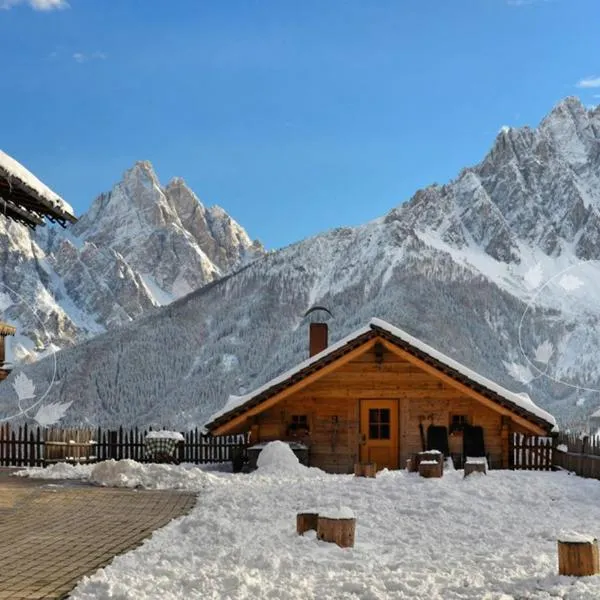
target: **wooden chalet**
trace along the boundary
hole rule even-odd
[[[6,336],[11,335],[15,335],[16,331],[16,328],[3,322],[0,322],[0,381],[4,380],[9,374],[11,370],[10,366],[5,360],[6,357],[5,352],[5,340]]]
[[[39,225],[44,225],[44,219],[58,223],[63,227],[68,222],[77,222],[73,210],[63,199],[51,190],[18,162],[0,150],[0,211],[5,217],[33,228]]]
[[[512,392],[478,374],[403,331],[379,319],[373,319],[370,323],[332,346],[327,347],[327,324],[313,322],[310,327],[310,359],[243,397],[231,397],[225,408],[211,418],[206,427],[213,436],[251,431],[251,443],[279,440],[302,442],[309,448],[309,464],[330,472],[351,473],[356,462],[376,462],[379,468],[402,469],[408,458],[423,450],[438,449],[459,463],[467,456],[486,456],[491,467],[507,469],[510,465],[510,439],[513,432],[546,436],[557,426],[554,418],[531,401],[527,395]]]

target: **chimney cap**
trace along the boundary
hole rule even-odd
[[[335,318],[330,310],[323,306],[317,305],[315,305],[307,310],[304,315],[304,317],[306,317],[313,313],[317,311],[323,311],[327,313],[331,318]]]

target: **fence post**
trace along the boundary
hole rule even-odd
[[[557,470],[557,466],[556,462],[557,462],[558,453],[556,449],[559,443],[559,432],[552,432],[551,434],[552,442],[551,446],[551,450],[550,470]]]
[[[178,444],[177,449],[177,453],[178,457],[177,459],[179,463],[184,462],[185,460],[186,439],[186,434],[183,432],[181,432],[184,437],[184,441],[180,441]]]
[[[109,447],[108,456],[111,459],[117,459],[117,443],[118,431],[108,431],[108,443]]]
[[[587,444],[589,439],[587,435],[585,435],[582,441],[581,450],[579,457],[579,462],[578,475],[585,477],[584,470],[584,456],[586,449]]]

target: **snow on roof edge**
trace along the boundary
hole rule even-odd
[[[384,330],[396,337],[406,342],[447,366],[457,371],[466,377],[505,398],[514,404],[537,416],[555,427],[557,426],[556,419],[551,414],[536,405],[527,394],[513,392],[490,380],[479,374],[404,331],[392,325],[381,319],[373,318],[369,324]]]
[[[327,348],[293,367],[280,375],[268,381],[263,385],[248,393],[240,396],[234,395],[230,395],[224,407],[214,413],[206,422],[205,426],[209,424],[229,412],[243,405],[244,403],[274,386],[285,381],[297,373],[331,353],[341,348],[349,342],[360,336],[372,331],[371,325],[367,325],[353,332]]]
[[[253,398],[273,387],[285,381],[302,370],[352,341],[377,327],[406,342],[473,381],[494,392],[516,405],[550,424],[557,431],[557,423],[555,418],[549,413],[536,405],[527,394],[513,392],[486,378],[411,335],[379,318],[372,318],[366,326],[361,327],[319,353],[300,363],[278,376],[268,381],[261,386],[250,392],[240,396],[230,395],[225,405],[205,422],[205,427],[231,411],[240,407]]]
[[[52,205],[56,208],[74,218],[75,216],[73,209],[64,199],[39,180],[36,176],[16,160],[1,150],[0,151],[0,169],[6,172],[8,177],[16,179],[22,184],[34,191],[39,197]]]

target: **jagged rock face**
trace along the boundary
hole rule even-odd
[[[470,243],[501,262],[519,262],[519,242],[539,247],[548,255],[559,255],[575,242],[579,259],[599,259],[597,226],[600,206],[600,146],[598,135],[600,128],[600,109],[587,111],[576,98],[566,98],[546,117],[537,129],[503,129],[499,134],[488,156],[477,166],[463,170],[458,179],[445,186],[433,186],[419,193],[401,210],[403,218],[415,229],[434,232],[446,242],[460,250]]]
[[[173,179],[166,188],[162,188],[149,162],[139,162],[125,174],[123,179],[110,193],[101,195],[88,211],[72,229],[73,234],[101,248],[109,248],[119,253],[130,267],[143,278],[151,289],[157,285],[165,296],[176,299],[228,272],[264,252],[260,244],[252,242],[243,228],[234,221],[219,207],[205,208],[182,179]]]
[[[65,230],[58,228],[40,228],[35,232],[11,222],[0,220],[0,256],[5,297],[2,305],[4,318],[18,326],[18,335],[12,344],[14,360],[34,360],[47,349],[63,348],[137,318],[149,310],[172,301],[240,266],[265,252],[260,243],[251,241],[245,231],[219,207],[205,208],[181,179],[174,180],[163,190],[149,162],[140,162],[128,171],[111,192],[100,195],[77,224]]]
[[[246,256],[261,252],[220,209],[205,209],[179,179],[162,189],[146,163],[139,163],[110,194],[100,197],[78,227],[80,249],[61,239],[45,240],[56,261],[62,251],[72,265],[62,271],[62,279],[86,281],[77,291],[78,302],[86,304],[87,289],[99,284],[78,274],[95,262],[122,280],[121,299],[112,305],[141,318],[56,355],[57,373],[53,375],[54,356],[27,367],[27,372],[40,388],[48,390],[48,401],[73,402],[66,422],[187,427],[201,423],[233,393],[249,391],[307,356],[307,326],[301,315],[314,304],[326,305],[336,317],[329,323],[333,342],[375,317],[384,318],[477,371],[516,391],[524,391],[564,421],[578,418],[600,404],[600,287],[600,155],[600,110],[588,111],[573,97],[561,102],[536,129],[507,129],[499,133],[489,154],[480,164],[463,170],[457,179],[445,185],[426,188],[384,217],[360,227],[337,229],[261,257],[227,277],[215,279],[230,264],[241,264]],[[147,270],[154,266],[152,283],[171,295],[181,281],[193,285],[193,275],[210,283],[166,307],[144,313],[143,294],[133,295],[132,288],[149,289]],[[19,239],[24,256],[37,253],[25,239]],[[8,388],[0,385],[0,407]],[[194,269],[174,258],[186,256]],[[136,228],[144,229],[148,235],[141,239]],[[86,315],[95,301],[87,300]],[[202,248],[197,254],[184,248]]]

